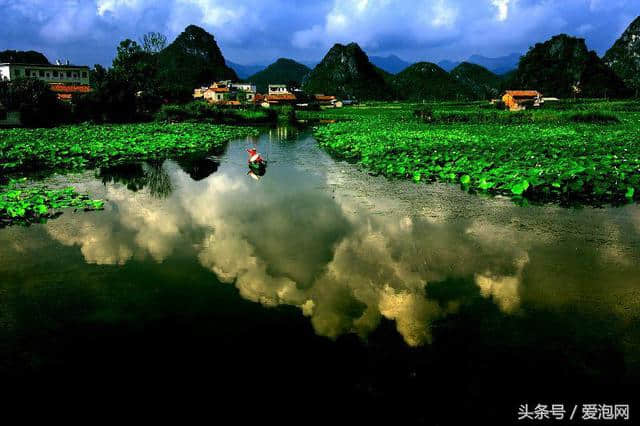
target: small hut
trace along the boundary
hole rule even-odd
[[[507,108],[512,111],[518,111],[526,109],[528,107],[539,107],[543,102],[543,98],[540,92],[533,90],[509,90],[502,96],[502,100]]]

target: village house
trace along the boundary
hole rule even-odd
[[[244,102],[253,102],[256,95],[256,89],[254,85],[241,83],[233,83],[229,81],[214,82],[210,87],[202,87],[194,89],[193,98],[196,99],[203,99],[210,103],[223,105],[239,105]]]
[[[230,86],[237,92],[237,99],[240,101],[253,102],[257,93],[256,86],[251,84],[245,83],[234,83]]]
[[[507,90],[502,97],[502,100],[506,108],[507,108],[511,111],[517,111],[524,110],[528,107],[540,107],[544,101],[541,93],[533,90]]]
[[[91,91],[90,85],[89,68],[86,66],[78,66],[58,63],[54,65],[16,63],[0,63],[0,80],[13,80],[27,77],[36,78],[50,84],[60,100],[71,100],[72,95],[78,93],[87,93]]]
[[[204,100],[210,103],[222,103],[229,98],[230,89],[227,87],[217,86],[219,85],[215,84],[208,89],[204,92],[203,96]]]
[[[208,86],[205,86],[201,87],[194,89],[193,98],[196,99],[202,99],[204,98],[204,94],[209,88]]]
[[[270,94],[266,96],[266,100],[270,105],[285,104],[296,104],[297,100],[296,96],[290,93],[286,93],[282,94]]]
[[[270,95],[280,95],[291,94],[286,85],[282,84],[269,84],[268,86],[268,90],[267,94]]]

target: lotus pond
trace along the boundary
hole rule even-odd
[[[17,223],[27,223],[44,220],[59,213],[60,209],[72,207],[88,210],[102,209],[102,200],[92,200],[85,194],[79,194],[72,187],[62,188],[29,187],[22,175],[46,176],[57,171],[76,171],[91,167],[107,167],[139,160],[163,159],[170,155],[175,157],[201,155],[220,149],[227,140],[257,133],[257,129],[248,127],[216,126],[193,123],[167,124],[151,124],[63,126],[51,129],[22,129],[0,130],[0,226]],[[20,180],[9,179],[13,176],[21,176]]]
[[[637,200],[640,193],[640,116],[637,103],[584,101],[550,104],[541,110],[515,113],[487,109],[484,104],[376,104],[350,108],[305,113],[304,118],[334,119],[336,123],[317,127],[314,133],[321,145],[338,157],[357,162],[375,174],[426,182],[440,181],[454,183],[471,192],[507,195],[522,203],[531,201],[567,204],[621,204]]]
[[[80,149],[74,162],[86,163],[89,169],[65,174],[50,173],[36,185],[64,190],[67,186],[104,203],[103,210],[84,212],[68,209],[47,223],[0,228],[0,376],[5,407],[90,409],[90,417],[129,408],[162,415],[175,406],[216,418],[231,416],[237,424],[251,421],[297,423],[304,419],[401,424],[515,424],[520,404],[564,404],[567,408],[586,403],[630,404],[633,417],[640,375],[640,208],[636,203],[618,207],[569,209],[555,205],[521,207],[506,197],[479,197],[442,182],[419,186],[409,180],[373,176],[349,163],[336,161],[318,146],[311,132],[280,128],[244,135],[226,145],[188,141],[203,150],[165,151],[143,161],[125,161],[117,151],[130,152],[124,134],[140,138],[138,126],[118,128],[123,135],[113,156],[124,161],[101,161],[112,145],[94,136],[89,146],[104,146],[96,151]],[[254,146],[270,161],[264,177],[248,175],[245,149]],[[39,159],[60,167],[56,154],[42,154]],[[339,123],[316,129],[323,133],[347,128]],[[157,134],[160,139],[182,127],[171,126]],[[37,144],[29,145],[34,152],[48,152]]]

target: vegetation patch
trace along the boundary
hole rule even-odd
[[[106,166],[121,163],[164,158],[198,152],[208,152],[221,147],[226,141],[258,133],[255,128],[193,123],[164,124],[160,123],[144,123],[123,125],[88,125],[66,126],[49,129],[10,129],[0,130],[0,170],[3,174],[36,171],[81,170],[85,168]]]
[[[278,114],[276,110],[263,108],[259,107],[255,108],[239,109],[223,108],[200,101],[182,104],[163,105],[155,116],[156,121],[175,122],[191,121],[218,124],[244,125],[255,124],[272,124],[278,122]]]
[[[59,189],[50,189],[44,186],[27,186],[25,178],[18,180],[12,180],[6,185],[0,187],[0,228],[12,224],[28,224],[36,222],[43,222],[52,217],[59,215],[61,209],[68,208],[87,210],[101,210],[104,206],[103,201],[90,199],[87,195],[80,194],[70,187]]]
[[[146,123],[121,125],[85,125],[65,126],[47,129],[29,129],[21,128],[0,130],[0,226],[22,223],[40,222],[58,215],[61,209],[70,207],[86,210],[96,210],[102,208],[102,201],[93,200],[76,192],[73,188],[54,189],[26,184],[25,179],[11,181],[7,176],[17,177],[32,172],[42,176],[56,172],[78,171],[92,167],[110,167],[138,161],[162,159],[198,153],[208,153],[222,148],[226,141],[258,133],[256,128],[196,123],[181,123],[175,124]]]
[[[589,123],[608,124],[621,123],[617,116],[609,113],[595,112],[582,112],[571,115],[570,120],[577,123]]]
[[[336,156],[360,163],[374,173],[392,177],[408,178],[418,182],[435,180],[455,183],[472,192],[507,195],[516,199],[569,204],[585,204],[622,203],[638,199],[640,187],[640,113],[620,113],[620,122],[616,123],[608,112],[615,102],[591,103],[589,108],[597,113],[585,113],[581,110],[527,112],[533,120],[521,123],[523,115],[504,113],[504,119],[495,120],[495,111],[479,111],[472,105],[465,110],[459,105],[451,106],[445,103],[420,106],[405,104],[399,109],[369,108],[344,108],[340,110],[326,110],[319,113],[304,112],[305,117],[316,116],[325,119],[336,119],[337,123],[315,127],[315,134],[320,144]],[[437,117],[465,114],[475,118],[471,121],[437,122]],[[433,109],[434,124],[426,126],[416,115],[429,116],[427,106]],[[569,118],[575,116],[586,117],[583,121],[576,122]],[[480,116],[484,113],[489,114],[486,119]]]

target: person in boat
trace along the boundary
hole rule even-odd
[[[248,161],[249,165],[266,165],[266,161],[262,158],[261,154],[257,152],[256,148],[252,148],[245,150],[249,153],[249,157]]]
[[[248,161],[249,168],[250,170],[248,174],[253,178],[257,180],[266,173],[266,167],[267,163],[257,151],[254,147],[247,150],[249,156]]]

